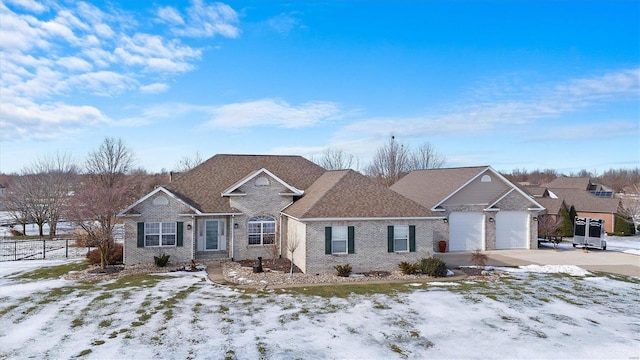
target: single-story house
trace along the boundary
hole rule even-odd
[[[167,185],[157,188],[122,211],[119,216],[124,219],[124,264],[152,262],[155,255],[167,254],[174,263],[187,262],[193,259],[231,259],[235,260],[282,257],[292,258],[297,266],[306,273],[333,273],[335,265],[350,264],[356,272],[396,269],[400,261],[416,261],[431,254],[433,236],[441,222],[435,222],[431,211],[352,170],[329,171],[299,156],[242,155],[216,155],[188,172],[182,174]]]
[[[453,169],[433,172],[434,176],[424,176],[420,171],[411,173],[396,186],[388,188],[353,170],[328,171],[301,156],[243,155],[216,155],[193,169],[174,178],[169,184],[157,188],[122,211],[118,216],[124,219],[124,264],[150,263],[155,255],[168,254],[172,262],[181,263],[193,260],[226,259],[236,260],[283,257],[291,259],[303,272],[314,274],[335,272],[334,265],[350,264],[355,272],[396,269],[401,261],[414,262],[435,252],[435,242],[442,240],[449,241],[451,251],[532,247],[528,234],[536,232],[532,220],[542,207],[489,167]],[[433,197],[434,203],[425,203],[423,199]],[[496,245],[496,228],[500,234]]]
[[[443,240],[448,242],[448,251],[498,250],[503,249],[528,249],[537,248],[537,217],[544,213],[545,208],[531,196],[489,166],[476,167],[446,168],[412,171],[393,185],[391,189],[415,201],[435,213],[439,214],[447,226],[444,231],[434,236],[436,243]]]

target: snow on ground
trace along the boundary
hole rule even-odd
[[[62,262],[0,262],[0,358],[71,358],[77,356],[88,359],[133,358],[200,359],[271,359],[294,358],[314,359],[531,358],[591,358],[622,359],[637,358],[640,351],[640,279],[617,276],[595,276],[586,272],[579,276],[560,274],[562,267],[539,269],[525,267],[502,275],[497,282],[466,280],[447,287],[448,282],[406,284],[405,291],[368,295],[352,295],[345,298],[306,295],[294,290],[247,291],[213,285],[206,278],[204,272],[138,277],[86,284],[60,280],[54,284],[49,280],[27,282],[16,278],[15,273]],[[29,286],[29,292],[12,290],[19,285]]]

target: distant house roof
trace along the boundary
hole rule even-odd
[[[265,169],[291,188],[305,190],[326,171],[322,167],[300,156],[260,155],[233,155],[221,154],[216,155],[189,171],[182,174],[164,187],[169,191],[174,194],[186,203],[204,213],[230,213],[238,211],[230,207],[228,198],[222,196],[223,192],[232,190],[238,182],[256,175]]]
[[[597,197],[584,190],[581,190],[569,188],[564,189],[558,188],[553,189],[549,189],[549,191],[565,201],[566,205],[575,207],[576,211],[583,212],[613,213],[617,213],[620,207],[620,199],[616,198],[607,198]]]
[[[517,185],[526,192],[532,196],[536,198],[540,198],[548,196],[548,193],[547,188],[536,185],[525,185],[515,184]]]
[[[569,177],[564,176],[554,179],[545,186],[550,189],[576,189],[585,191],[590,190],[590,186],[592,183],[590,178],[586,177]]]
[[[547,214],[552,215],[559,215],[560,211],[565,204],[563,200],[563,199],[547,197],[543,197],[539,198],[536,198],[536,201],[547,209]]]
[[[435,215],[426,208],[409,199],[404,197],[373,180],[353,170],[338,170],[336,171],[328,171],[320,177],[305,191],[305,195],[283,211],[286,215],[303,220],[331,218],[398,218],[427,217]]]

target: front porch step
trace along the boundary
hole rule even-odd
[[[227,251],[198,251],[195,255],[196,260],[208,261],[215,260],[225,260],[229,259],[229,255]]]

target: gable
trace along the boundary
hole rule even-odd
[[[168,208],[179,209],[180,212],[186,214],[197,214],[200,212],[171,192],[162,187],[158,187],[131,205],[120,212],[117,216],[121,217],[128,216],[137,216],[146,212],[152,212],[161,213]]]
[[[499,196],[509,190],[510,186],[505,183],[493,174],[485,172],[482,175],[475,178],[444,201],[439,204],[439,206],[462,205],[488,205]]]

